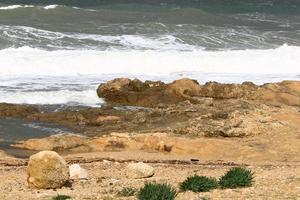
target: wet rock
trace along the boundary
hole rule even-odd
[[[12,117],[21,118],[25,118],[31,115],[39,113],[40,111],[36,108],[32,106],[26,105],[18,105],[14,104],[0,103],[0,117]]]
[[[149,165],[142,162],[138,162],[140,163],[132,163],[128,164],[128,165],[125,170],[126,176],[129,178],[137,179],[142,178],[146,178],[151,177],[153,176],[155,172],[154,168]]]
[[[53,151],[42,151],[38,153],[31,156],[28,164],[27,171],[28,178],[27,179],[28,185],[31,187],[41,189],[48,189],[53,188],[51,189],[59,188],[65,185],[69,178],[69,170],[67,164],[63,158]]]
[[[79,179],[87,179],[88,177],[87,171],[84,169],[78,164],[73,164],[69,166],[70,179],[74,179],[72,180]]]

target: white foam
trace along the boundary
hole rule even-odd
[[[257,74],[300,73],[300,47],[285,45],[277,49],[259,50],[212,51],[195,50],[190,52],[172,51],[132,51],[128,50],[124,51],[119,51],[115,50],[109,51],[81,50],[66,50],[48,51],[28,47],[4,49],[0,51],[0,76],[9,75],[29,75],[72,76],[81,74],[86,75],[126,73],[129,74],[143,74],[148,75],[167,74],[180,71],[190,71],[210,73],[236,73]]]
[[[103,101],[97,97],[96,88],[92,90],[76,91],[65,90],[53,91],[33,91],[29,92],[19,91],[10,91],[0,90],[0,102],[3,102],[19,104],[46,104],[50,105],[63,104],[70,104],[83,105],[94,106],[103,103]]]
[[[0,7],[0,10],[12,10],[20,8],[31,8],[36,7],[41,8],[40,6],[28,5],[11,5],[9,6],[4,6]],[[53,9],[57,8],[59,5],[53,4],[54,5],[49,5],[42,7],[42,8],[46,10]]]
[[[47,10],[50,9],[54,9],[58,7],[60,5],[54,4],[52,5],[48,5],[43,8]]]
[[[0,10],[13,10],[19,8],[31,8],[35,6],[31,5],[11,5],[9,6],[4,6],[0,7]]]
[[[54,47],[60,48],[61,43],[65,45],[61,48],[67,48],[66,43],[64,39],[71,39],[70,48],[73,44],[74,40],[89,40],[97,42],[105,43],[109,44],[110,48],[116,47],[116,48],[139,49],[161,50],[165,51],[170,50],[194,50],[196,47],[185,43],[178,38],[174,36],[170,35],[156,35],[155,37],[151,37],[143,35],[117,35],[113,36],[109,35],[85,34],[79,33],[64,33],[51,31],[25,26],[18,26],[0,25],[0,31],[5,37],[9,38],[16,39],[28,42],[29,41],[40,42],[41,40],[45,40],[49,43],[49,47],[52,43]],[[59,41],[63,41],[60,43]]]

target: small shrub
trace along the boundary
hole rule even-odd
[[[146,183],[143,188],[141,188],[138,194],[138,199],[141,200],[174,200],[177,194],[175,189],[169,185],[167,184],[166,184],[147,183]]]
[[[244,168],[239,167],[235,167],[235,168],[230,169],[225,175],[221,177],[219,181],[219,185],[223,188],[231,188],[248,187],[252,185],[254,177],[252,172],[251,171]]]
[[[53,200],[64,200],[71,199],[71,197],[67,195],[60,195],[58,194],[57,196],[53,197]]]
[[[125,197],[134,196],[136,192],[136,189],[128,187],[123,188],[120,192],[119,190],[118,195],[119,196]]]
[[[205,192],[209,191],[218,187],[218,183],[216,179],[210,177],[194,175],[189,177],[184,181],[181,183],[180,184],[180,189],[183,191],[187,191],[189,190],[195,192]]]

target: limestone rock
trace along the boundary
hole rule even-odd
[[[54,135],[45,138],[31,139],[24,141],[20,141],[16,144],[13,144],[12,146],[25,149],[36,150],[40,151],[44,150],[57,151],[64,151],[72,149],[80,146],[84,146],[87,142],[88,140],[86,137],[74,134],[56,134],[58,135]]]
[[[41,189],[59,188],[63,186],[69,179],[69,170],[66,161],[54,151],[42,151],[38,153],[31,156],[28,164],[27,173],[28,177],[27,180],[29,187]]]
[[[70,179],[87,179],[88,177],[87,171],[81,167],[80,166],[79,164],[74,164],[69,166]]]
[[[153,176],[155,172],[154,168],[149,165],[142,162],[138,162],[140,163],[132,163],[128,164],[128,165],[125,170],[126,170],[126,176],[129,178],[139,179],[140,178],[146,178],[151,177]]]

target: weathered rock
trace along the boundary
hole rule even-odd
[[[72,180],[79,179],[87,179],[88,177],[87,171],[84,169],[78,164],[73,164],[69,166],[70,179],[74,179]]]
[[[265,84],[259,88],[255,99],[261,100],[267,102],[284,104],[292,106],[300,106],[300,81],[283,81],[279,83],[267,84]]]
[[[142,82],[136,79],[133,80],[121,78],[123,79],[115,79],[106,83],[102,84],[98,87],[97,92],[98,96],[106,99],[110,103],[127,105],[146,106],[152,107],[157,105],[159,103],[163,103],[170,104],[179,102],[191,98],[191,96],[197,95],[200,90],[200,86],[195,80],[185,79],[179,80],[169,84],[166,84],[160,81],[156,82],[150,81]]]
[[[194,103],[199,103],[198,99],[194,97],[205,97],[217,99],[235,99],[258,100],[269,103],[278,103],[295,106],[300,106],[300,81],[285,81],[278,83],[271,83],[258,86],[251,82],[245,82],[241,84],[225,84],[214,82],[209,82],[202,86],[197,83],[199,82],[185,78],[183,79],[177,80],[169,84],[167,84],[160,82],[142,82],[136,79],[135,80],[125,79],[116,79],[100,85],[97,91],[99,97],[103,97],[110,103],[117,104],[130,105],[154,107],[161,103],[166,104],[170,104],[177,103],[182,101],[189,100]]]
[[[188,79],[189,78],[184,78],[182,79],[176,80],[173,82],[167,85],[166,94],[172,94],[175,96],[181,97],[184,99],[191,99],[191,97],[200,95],[201,88],[199,84],[196,80]]]
[[[145,178],[152,177],[155,173],[155,172],[154,168],[149,165],[142,162],[138,162],[140,163],[132,163],[128,164],[128,165],[125,170],[126,176],[129,178],[137,179],[141,178]]]
[[[31,187],[40,189],[59,188],[65,185],[65,184],[69,179],[69,170],[66,161],[54,151],[42,151],[38,153],[31,156],[28,164],[27,171],[28,176],[27,181],[29,186]]]
[[[271,83],[265,84],[261,86],[258,86],[250,82],[245,82],[242,84],[223,84],[215,82],[209,82],[204,85],[201,89],[200,96],[209,97],[220,99],[230,99],[228,98],[238,99],[259,100],[268,103],[277,103],[284,104],[292,106],[300,106],[300,81],[285,81],[277,83]]]
[[[25,118],[31,115],[39,113],[40,111],[36,108],[32,106],[26,105],[19,105],[3,103],[0,103],[0,117],[10,117]]]
[[[241,84],[224,84],[216,82],[207,82],[201,89],[200,96],[209,97],[219,99],[229,99],[231,98],[235,99],[247,97],[254,97],[256,90],[257,92],[258,86],[250,82],[245,82]]]

